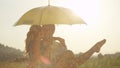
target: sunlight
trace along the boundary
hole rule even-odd
[[[50,4],[51,6],[55,6],[68,8],[72,10],[86,22],[88,24],[78,25],[66,25],[62,26],[60,25],[56,25],[56,27],[55,36],[64,38],[66,41],[68,48],[74,52],[86,51],[87,50],[94,44],[98,41],[104,38],[108,39],[107,44],[102,48],[102,52],[105,53],[112,53],[120,51],[119,40],[120,36],[119,35],[120,31],[118,30],[120,27],[119,28],[120,22],[119,24],[120,20],[120,7],[119,9],[120,4],[120,0],[49,0],[51,1]],[[1,43],[2,43],[11,47],[14,47],[23,51],[24,50],[26,35],[29,29],[29,25],[25,26],[26,25],[15,27],[13,26],[22,15],[26,12],[33,8],[45,6],[49,5],[48,4],[48,0],[0,0],[1,16],[0,15],[1,21],[0,26],[1,30],[0,39]]]
[[[68,49],[70,49],[74,52],[76,53],[80,51],[85,51],[90,48],[92,44],[91,41],[88,40],[94,36],[92,33],[95,33],[93,32],[97,31],[97,27],[96,30],[94,27],[100,23],[98,23],[99,17],[99,7],[100,5],[98,0],[62,0],[62,1],[60,0],[59,3],[54,2],[56,3],[55,4],[56,6],[60,6],[71,9],[73,12],[84,20],[86,24],[81,25],[75,24],[76,25],[71,25],[57,26],[55,36],[59,36],[65,39],[66,41],[67,46],[68,44]],[[83,45],[87,45],[87,47],[85,46],[81,46]],[[72,46],[74,45],[75,47]],[[87,40],[87,44],[86,42]],[[79,48],[80,47],[82,48]]]
[[[75,11],[75,14],[82,18],[87,24],[92,24],[98,20],[99,14],[99,10],[101,10],[97,8],[101,5],[99,5],[99,1],[97,0],[62,0],[64,1],[59,1],[59,5],[58,3],[54,5],[57,5],[67,8],[71,9],[74,13]]]

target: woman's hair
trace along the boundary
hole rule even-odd
[[[30,28],[29,32],[27,33],[27,37],[25,41],[26,43],[26,52],[29,52],[29,46],[31,42],[35,40],[36,37],[38,37],[39,32],[43,33],[39,35],[42,36],[43,35],[45,36],[41,39],[45,39],[46,43],[51,44],[53,40],[52,40],[54,32],[55,32],[55,25],[53,24],[49,24],[47,25],[41,25],[43,26],[37,25],[32,25]]]
[[[34,40],[37,35],[40,30],[41,32],[41,26],[37,25],[32,25],[30,28],[29,32],[27,33],[27,37],[25,41],[26,43],[26,52],[30,51],[29,50],[29,48],[30,42],[34,41]]]

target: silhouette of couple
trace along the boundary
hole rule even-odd
[[[81,56],[77,57],[74,55],[72,51],[67,49],[67,47],[65,43],[65,40],[59,37],[53,37],[53,35],[55,31],[55,25],[53,24],[50,24],[46,25],[33,25],[31,26],[29,31],[27,35],[26,42],[26,53],[28,53],[29,57],[29,63],[27,67],[28,68],[36,68],[38,65],[39,63],[40,68],[77,68],[78,66],[78,65],[82,64],[90,58],[95,52],[99,52],[100,50],[100,49],[106,41],[105,39],[101,40],[101,41],[96,43],[93,47],[83,54]]]

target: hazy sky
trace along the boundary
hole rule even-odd
[[[64,7],[69,8],[78,14],[87,24],[88,25],[56,25],[56,31],[54,36],[59,36],[65,39],[68,49],[72,50],[75,53],[81,52],[85,52],[97,42],[103,39],[107,39],[107,40],[106,44],[102,47],[101,52],[102,53],[114,53],[119,51],[120,52],[120,12],[120,0],[51,0],[51,5],[61,6]],[[42,6],[46,6],[48,2],[46,1],[48,0],[0,0],[0,43],[19,49],[24,50],[25,45],[25,41],[26,35],[29,29],[29,27],[28,25],[16,26],[18,27],[13,26],[24,13],[33,8]]]

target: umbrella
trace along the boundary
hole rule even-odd
[[[48,5],[49,6],[45,6],[34,8],[25,13],[18,21],[19,22],[15,23],[15,26],[24,24],[31,25],[38,25],[53,24],[84,24],[85,23],[80,17],[75,14],[74,13],[73,11],[67,8],[54,6]]]

